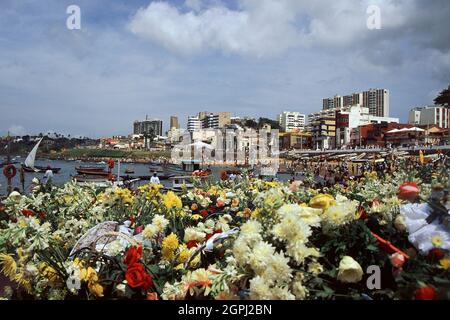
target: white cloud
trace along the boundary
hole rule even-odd
[[[183,13],[176,7],[165,2],[153,2],[146,8],[141,8],[135,15],[130,23],[129,28],[133,33],[157,43],[172,51],[184,54],[191,54],[200,53],[206,50],[216,50],[231,53],[261,57],[274,55],[298,44],[299,39],[297,30],[293,23],[295,22],[295,13],[291,9],[292,1],[276,1],[271,0],[262,2],[248,1],[241,2],[243,10],[232,10],[217,4],[211,6],[199,12],[191,11]]]

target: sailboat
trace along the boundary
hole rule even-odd
[[[37,151],[40,144],[43,139],[44,138],[41,138],[34,147],[29,154],[26,159],[23,165],[22,166],[25,172],[45,172],[49,169],[53,171],[53,173],[57,173],[62,169],[60,168],[50,168],[38,166],[35,166],[35,160]]]

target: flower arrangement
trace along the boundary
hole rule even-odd
[[[306,182],[297,184],[294,189],[283,183],[244,178],[236,182],[222,181],[200,185],[180,193],[166,192],[158,185],[145,185],[134,191],[118,188],[110,188],[101,191],[91,187],[80,187],[73,183],[35,191],[29,195],[12,194],[0,206],[0,271],[14,284],[4,292],[7,299],[281,299],[450,299],[450,221],[448,211],[448,174],[435,175],[427,182],[414,178],[414,173],[401,171],[392,176],[379,177],[370,173],[344,187],[316,189]],[[381,286],[372,290],[367,286],[368,266],[378,266],[381,271]]]

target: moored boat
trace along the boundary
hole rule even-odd
[[[48,166],[47,167],[39,166],[35,166],[35,160],[38,148],[43,139],[42,137],[33,148],[25,160],[22,166],[25,172],[35,172],[44,173],[48,170],[50,170],[54,173],[58,173],[62,169],[60,168],[56,168]]]

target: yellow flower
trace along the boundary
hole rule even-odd
[[[237,207],[239,204],[239,199],[237,198],[233,198],[232,200],[231,207]]]
[[[184,263],[188,260],[190,256],[190,252],[186,245],[185,244],[181,244],[183,245],[180,245],[179,249],[178,262],[180,263]]]
[[[317,208],[325,210],[335,203],[334,197],[328,194],[319,194],[315,196],[310,200],[310,206],[314,208]]]
[[[88,288],[91,293],[97,297],[103,297],[103,287],[98,283],[99,281],[97,273],[92,267],[88,267],[87,269],[85,268],[81,268],[80,271],[80,280],[88,282]],[[83,263],[81,262],[77,262],[77,264],[81,265]]]
[[[25,228],[28,226],[28,225],[26,220],[24,219],[20,219],[18,225],[20,226],[18,227]]]
[[[164,203],[167,209],[170,209],[174,207],[180,209],[182,208],[182,202],[181,200],[174,192],[170,191],[166,193],[163,198]]]
[[[177,237],[176,234],[172,233],[164,239],[162,243],[162,254],[163,258],[167,261],[169,261],[173,260],[174,256],[174,251],[178,248],[179,242]]]
[[[441,236],[440,235],[436,235],[432,237],[431,241],[433,245],[437,248],[438,248],[442,246],[444,241],[443,240]]]
[[[191,216],[191,219],[196,221],[203,218],[202,217],[202,216],[198,214],[195,214]]]
[[[88,287],[89,290],[94,296],[99,297],[103,297],[103,287],[97,282],[89,282]]]
[[[94,282],[98,281],[98,277],[96,271],[91,267],[86,268],[88,269],[84,268],[80,269],[80,279],[87,282]]]
[[[57,281],[59,277],[55,269],[50,266],[45,266],[41,272],[42,272],[42,275],[50,281],[52,282],[56,282]]]
[[[251,213],[251,217],[254,218],[258,218],[260,216],[261,210],[257,208],[258,209],[256,209]]]
[[[1,253],[0,256],[0,265],[2,265],[1,273],[5,275],[10,278],[14,277],[17,271],[17,265],[13,257],[9,255]]]
[[[440,265],[439,268],[445,269],[446,270],[450,268],[450,259],[449,257],[445,257],[447,258],[444,258],[439,261]]]

